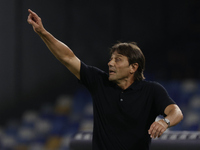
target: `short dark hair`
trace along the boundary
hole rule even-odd
[[[111,55],[116,51],[120,54],[126,56],[128,58],[129,64],[130,65],[135,63],[139,63],[137,64],[139,65],[137,71],[135,72],[134,79],[140,81],[145,79],[144,75],[143,74],[145,67],[145,58],[140,48],[138,47],[136,42],[133,42],[123,43],[120,42],[116,44],[111,47],[110,51],[110,55]]]

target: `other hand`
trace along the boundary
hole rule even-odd
[[[158,137],[158,138],[165,132],[168,127],[168,126],[164,120],[160,120],[158,121],[157,121],[151,124],[153,125],[150,126],[150,130],[149,128],[148,133],[150,134],[151,138],[155,138]]]

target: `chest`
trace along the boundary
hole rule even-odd
[[[128,89],[124,91],[123,90],[110,87],[101,89],[98,90],[99,94],[98,93],[99,97],[96,97],[94,101],[96,108],[100,113],[107,117],[119,116],[122,117],[129,117],[133,119],[134,119],[138,118],[141,114],[146,113],[151,109],[153,101],[153,97],[152,93],[148,90],[144,88],[138,89]]]

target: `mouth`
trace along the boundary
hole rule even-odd
[[[116,73],[115,71],[110,69],[109,72],[110,75]]]

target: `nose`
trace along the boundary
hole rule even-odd
[[[113,59],[110,59],[109,63],[108,61],[108,66],[113,66]]]

